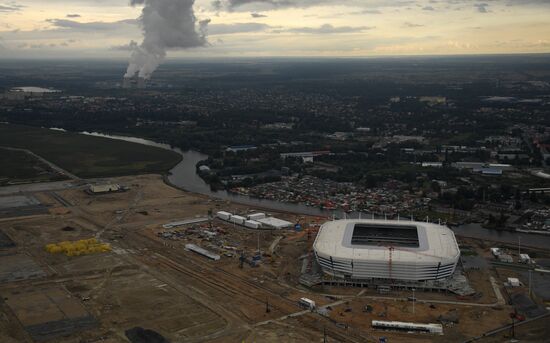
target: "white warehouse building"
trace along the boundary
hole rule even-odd
[[[325,273],[338,278],[358,280],[389,279],[411,281],[418,281],[444,279],[450,277],[454,272],[460,256],[460,251],[454,233],[447,227],[429,223],[408,221],[364,220],[339,220],[327,222],[322,225],[313,246],[317,260]]]

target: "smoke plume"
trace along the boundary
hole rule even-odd
[[[144,35],[141,45],[131,41],[130,45],[132,51],[128,68],[125,77],[130,78],[137,74],[140,78],[148,79],[165,57],[167,49],[182,49],[202,46],[206,44],[205,31],[209,20],[197,21],[193,10],[194,0],[131,0],[131,6],[144,5],[139,21]]]

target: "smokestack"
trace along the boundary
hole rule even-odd
[[[140,89],[145,89],[146,87],[146,79],[142,77],[138,77],[137,80],[137,88]]]
[[[125,77],[123,78],[122,87],[124,89],[128,89],[132,87],[132,79],[130,78]]]
[[[134,88],[141,89],[145,89],[146,87],[147,80],[144,78],[138,76],[134,76],[130,77],[125,76],[123,79],[122,84],[122,88],[125,89],[130,89]]]
[[[131,78],[137,76],[145,80],[149,78],[165,57],[167,49],[183,49],[204,46],[206,42],[206,27],[210,20],[197,21],[193,10],[194,0],[131,0],[131,6],[144,4],[141,15],[139,19],[143,33],[143,41],[139,45],[135,42],[131,42],[132,51],[125,78]]]

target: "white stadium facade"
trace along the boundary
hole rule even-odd
[[[321,226],[313,246],[317,260],[324,273],[331,275],[337,278],[352,280],[365,280],[386,279],[408,281],[442,280],[451,277],[454,272],[460,256],[460,251],[454,234],[448,227],[424,222],[384,220],[338,220],[327,222]]]

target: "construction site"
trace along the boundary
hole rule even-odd
[[[160,175],[139,175],[97,181],[121,185],[126,191],[90,194],[88,183],[54,183],[51,187],[2,189],[0,204],[0,342],[109,342],[383,342],[504,342],[514,337],[526,342],[544,342],[550,331],[543,323],[548,320],[546,308],[550,278],[544,265],[550,258],[550,252],[528,247],[507,246],[480,240],[456,237],[461,254],[454,274],[472,290],[463,293],[456,289],[390,280],[366,282],[336,277],[323,272],[315,256],[314,244],[321,226],[332,219],[271,211],[186,192],[167,186]],[[513,260],[507,263],[495,256],[492,247],[497,247]],[[533,261],[525,262],[523,255],[530,255]]]

